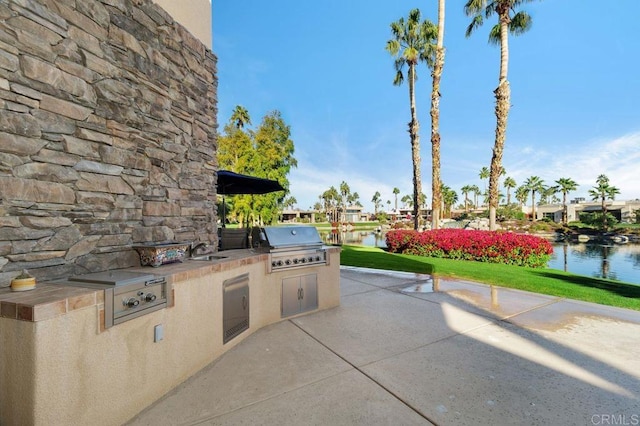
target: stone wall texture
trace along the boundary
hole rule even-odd
[[[0,5],[0,286],[6,286],[24,268],[39,280],[51,280],[71,275],[140,265],[132,245],[147,242],[182,241],[216,241],[215,173],[216,163],[217,100],[216,59],[212,52],[150,0],[1,0]]]

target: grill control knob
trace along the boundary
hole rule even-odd
[[[292,260],[289,259],[285,260],[285,264],[288,265],[292,264],[291,263],[291,261]]]
[[[303,257],[303,258],[300,259],[301,264],[302,263],[306,263],[307,259]]]
[[[274,267],[278,266],[278,262],[276,261],[272,261],[272,267]]]
[[[147,295],[146,293],[145,300],[147,302],[152,302],[156,300],[156,295],[152,293],[148,293]]]
[[[309,262],[313,262],[313,258],[311,255],[308,259]]]
[[[299,259],[295,258],[293,261],[294,265],[295,264],[299,263]]]
[[[322,260],[321,259],[320,256],[316,256],[315,260],[318,261]]]
[[[140,302],[138,299],[131,297],[125,301],[125,305],[129,307],[134,307],[138,306]]]
[[[278,260],[277,262],[277,266],[281,266],[283,265],[283,261],[282,260]]]

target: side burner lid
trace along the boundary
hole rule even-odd
[[[157,278],[153,275],[139,272],[121,271],[116,270],[114,271],[106,271],[82,275],[73,276],[69,278],[69,281],[91,283],[117,286],[149,281]]]

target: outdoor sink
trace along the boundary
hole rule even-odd
[[[229,256],[218,255],[214,254],[210,254],[208,255],[203,255],[190,257],[189,260],[204,261],[212,261],[224,259],[228,257]]]

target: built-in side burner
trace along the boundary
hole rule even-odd
[[[163,308],[169,305],[171,301],[171,292],[165,276],[129,271],[116,270],[73,276],[66,280],[56,281],[52,284],[99,289],[104,289],[104,301],[105,329],[112,326]]]

